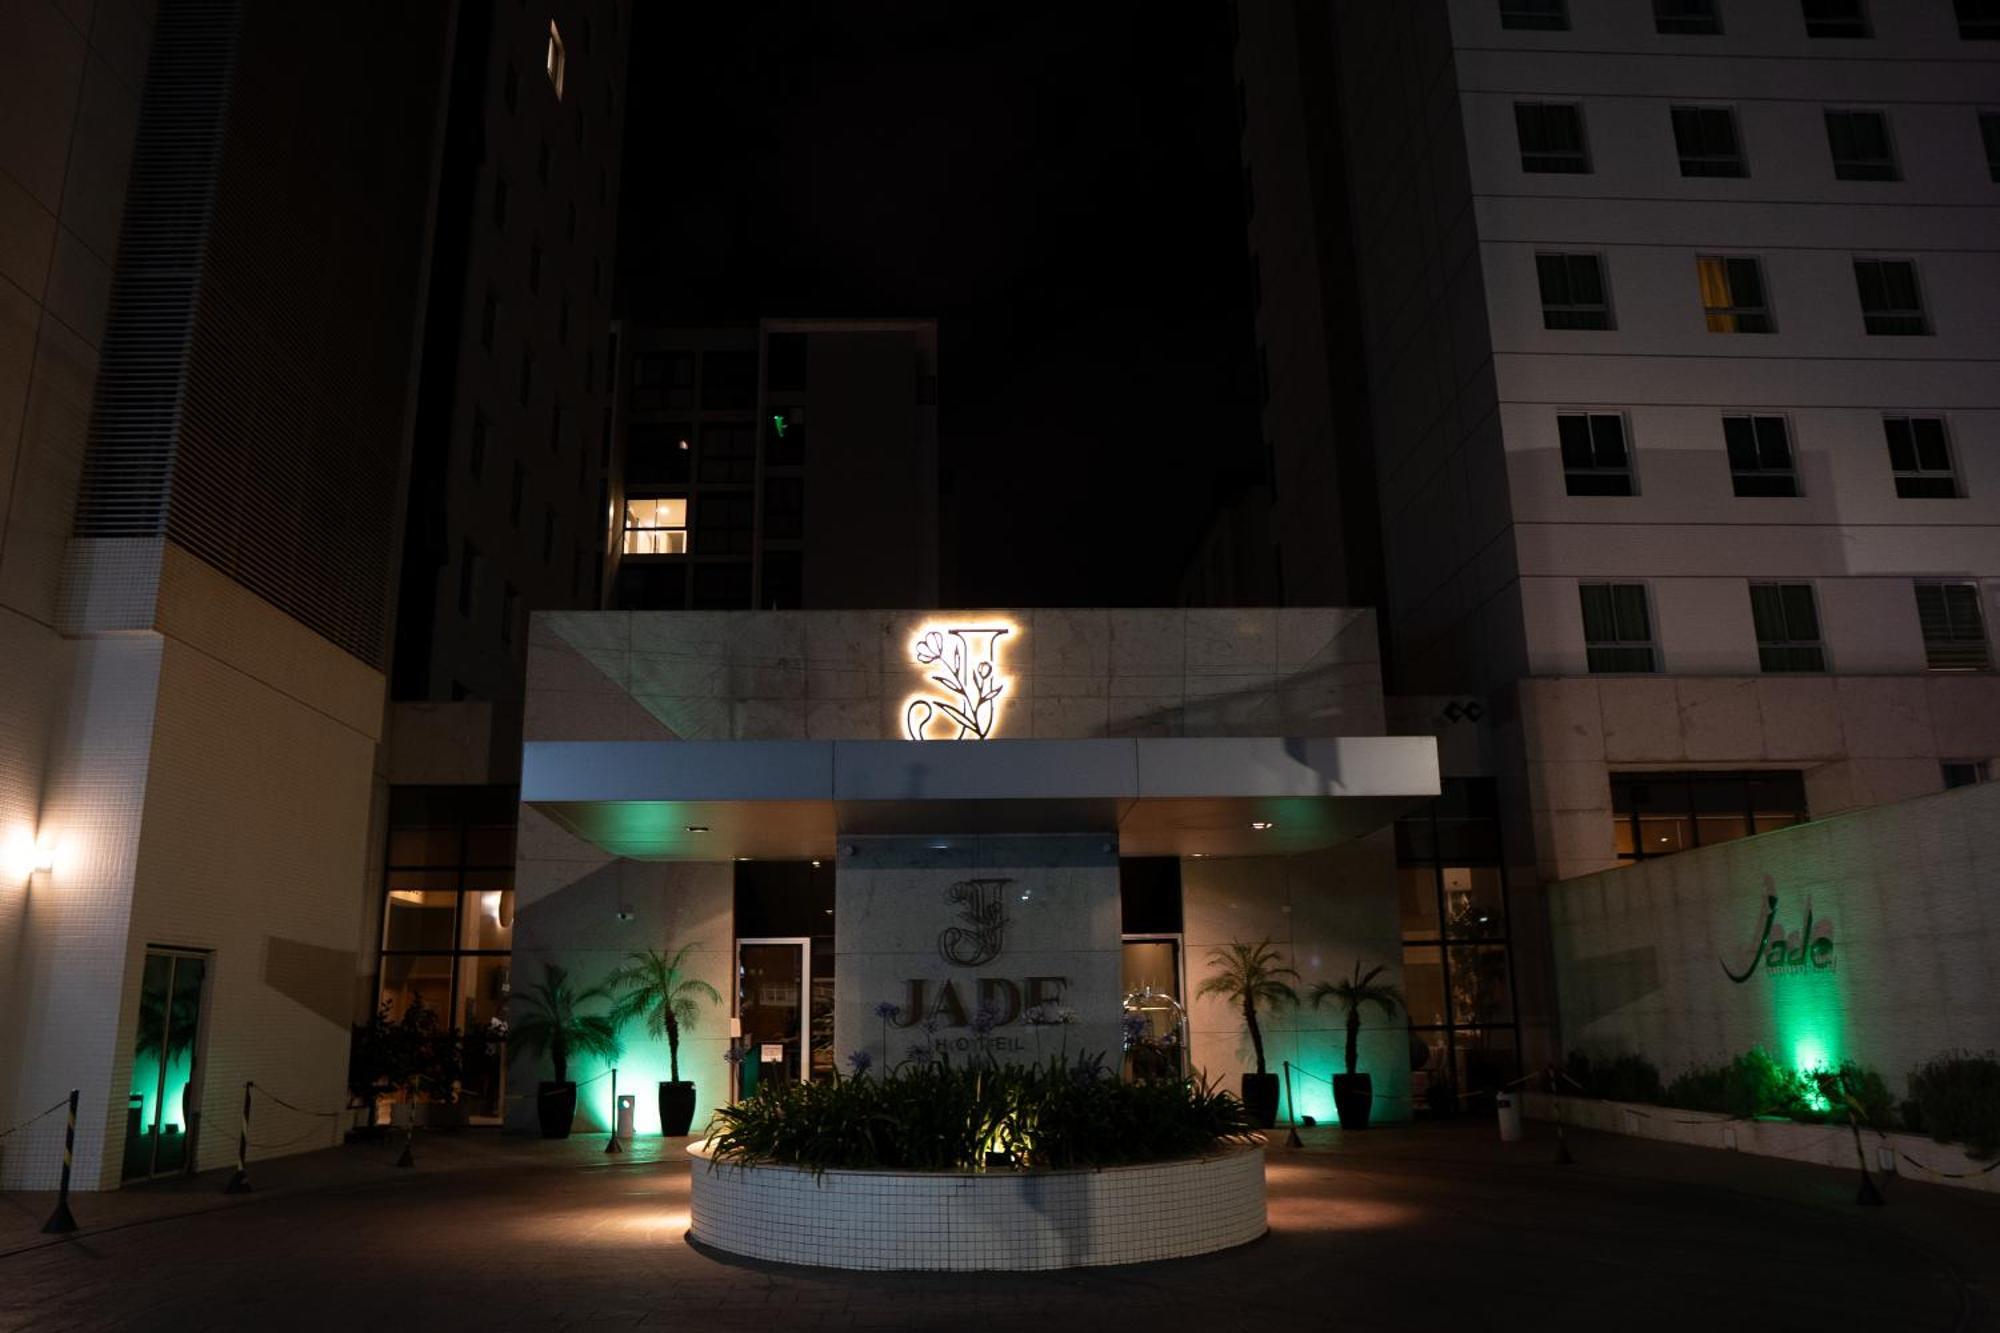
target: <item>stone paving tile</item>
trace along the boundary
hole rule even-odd
[[[1238,1251],[1163,1264],[1040,1275],[850,1274],[740,1261],[695,1248],[684,1239],[688,1167],[672,1145],[605,1161],[595,1144],[471,1138],[432,1144],[417,1172],[388,1170],[380,1150],[344,1150],[265,1166],[259,1195],[222,1199],[219,1179],[77,1198],[79,1218],[117,1216],[116,1227],[16,1253],[0,1231],[0,1328],[685,1329],[708,1333],[799,1328],[1122,1333],[1184,1328],[1211,1330],[1546,1328],[1969,1328],[1991,1317],[2000,1253],[2000,1199],[1892,1181],[1887,1209],[1855,1208],[1851,1173],[1573,1132],[1578,1165],[1554,1167],[1547,1141],[1501,1146],[1484,1123],[1312,1134],[1306,1151],[1271,1151],[1271,1235]]]

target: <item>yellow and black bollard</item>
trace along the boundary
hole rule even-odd
[[[79,1095],[79,1091],[74,1089],[69,1093],[67,1121],[58,1198],[54,1210],[42,1229],[45,1234],[68,1234],[79,1229],[69,1206],[75,1132]]]
[[[239,1144],[235,1168],[224,1189],[224,1193],[233,1194],[251,1192],[252,1187],[247,1174],[247,1152],[252,1103],[253,1082],[245,1081],[239,1136]]]

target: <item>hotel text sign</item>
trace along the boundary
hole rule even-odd
[[[902,1028],[922,1023],[930,1027],[988,1029],[1009,1025],[1027,1015],[1031,1021],[1061,1005],[1069,981],[1066,976],[1044,975],[1016,979],[1000,976],[982,976],[970,979],[971,1010],[958,978],[909,978],[895,1025]],[[954,882],[945,892],[945,901],[957,909],[957,921],[941,930],[936,944],[941,961],[954,968],[978,968],[996,959],[1001,951],[1007,923],[1005,904],[1010,878],[977,878]]]
[[[1797,934],[1788,936],[1776,923],[1780,898],[1770,891],[1771,880],[1766,876],[1766,909],[1760,929],[1747,962],[1740,972],[1731,969],[1726,961],[1721,964],[1730,981],[1740,984],[1746,983],[1762,964],[1771,975],[1798,974],[1829,969],[1835,964],[1831,922],[1820,921],[1816,935],[1813,907],[1808,899],[1802,928]]]

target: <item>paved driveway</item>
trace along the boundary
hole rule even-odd
[[[1484,1124],[1380,1129],[1357,1137],[1319,1130],[1306,1150],[1271,1152],[1271,1234],[1239,1251],[1172,1263],[1047,1275],[841,1274],[736,1261],[698,1249],[685,1239],[689,1168],[673,1153],[603,1158],[600,1139],[557,1146],[488,1137],[425,1145],[419,1171],[391,1172],[381,1148],[351,1148],[260,1167],[261,1192],[244,1201],[215,1194],[217,1179],[78,1199],[83,1235],[46,1246],[27,1224],[42,1202],[10,1196],[11,1232],[0,1226],[0,1327],[357,1329],[670,1328],[713,1330],[855,1327],[989,1330],[1324,1329],[1636,1328],[1917,1330],[1984,1326],[2000,1261],[2000,1198],[1891,1181],[1888,1208],[1856,1208],[1853,1174],[1602,1136],[1573,1134],[1577,1165],[1554,1166],[1547,1140],[1500,1146]]]

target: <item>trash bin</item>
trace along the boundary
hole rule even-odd
[[[1503,1142],[1518,1142],[1523,1138],[1522,1115],[1517,1093],[1511,1090],[1502,1090],[1496,1096],[1496,1100],[1500,1137]]]

